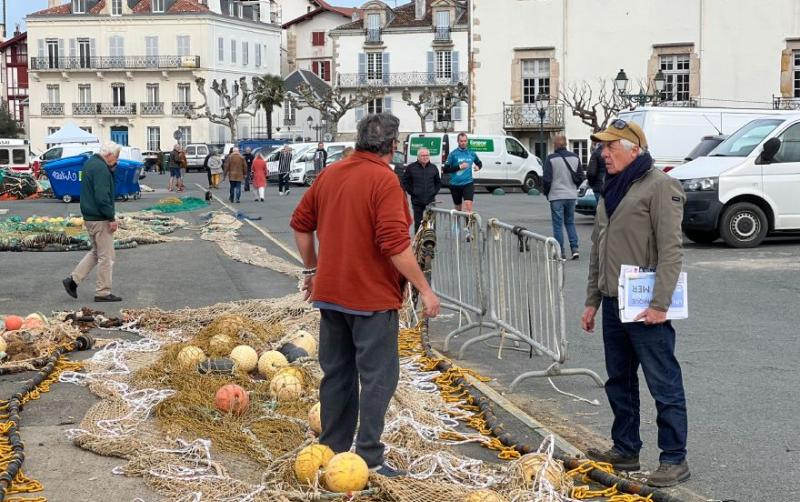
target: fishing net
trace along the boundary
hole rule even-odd
[[[205,208],[209,206],[208,202],[202,199],[194,197],[184,197],[180,198],[176,197],[170,197],[168,198],[160,199],[156,205],[145,209],[145,211],[150,211],[164,213],[174,213],[188,211],[192,211]]]
[[[0,171],[0,200],[17,200],[37,198],[40,188],[32,174],[15,172],[7,168],[2,168]]]

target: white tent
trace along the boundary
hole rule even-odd
[[[76,124],[69,122],[56,132],[45,138],[45,144],[51,144],[82,143],[80,144],[93,143],[98,143],[99,141],[98,137],[79,128]]]

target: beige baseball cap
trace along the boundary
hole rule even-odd
[[[641,148],[647,148],[647,140],[644,132],[638,124],[620,119],[615,119],[607,128],[591,136],[591,140],[597,142],[609,142],[623,139],[627,140]]]

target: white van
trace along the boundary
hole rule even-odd
[[[684,163],[687,156],[704,136],[719,134],[731,134],[752,120],[763,117],[776,116],[785,116],[794,112],[766,109],[654,107],[640,107],[633,110],[621,111],[618,115],[620,119],[637,123],[643,130],[647,139],[649,152],[654,158],[656,167],[666,172]]]
[[[10,139],[0,138],[0,168],[8,168],[12,171],[17,172],[31,173],[32,168],[30,160],[30,150],[28,140],[20,139]]]
[[[730,136],[706,156],[687,163],[671,171],[669,175],[680,180],[687,195],[682,227],[687,238],[699,243],[710,243],[720,237],[729,245],[737,248],[756,247],[768,234],[800,231],[800,121],[800,114],[795,114],[753,120]]]
[[[311,186],[306,181],[306,174],[314,170],[314,158],[317,148],[317,144],[314,144],[312,148],[308,149],[297,159],[293,159],[293,167],[290,173],[289,183]],[[332,142],[330,143],[324,143],[325,149],[329,157],[338,153],[343,152],[346,147],[355,147],[355,142]]]
[[[100,151],[101,143],[90,143],[86,144],[68,143],[53,146],[40,156],[39,159],[43,163],[86,153],[96,153]],[[133,161],[144,162],[144,158],[140,149],[136,147],[122,146],[119,158]]]
[[[520,187],[525,193],[534,188],[540,189],[543,170],[541,161],[527,150],[517,139],[511,136],[484,134],[468,134],[468,147],[475,152],[483,163],[483,167],[472,175],[476,186],[485,186],[490,192],[499,187]],[[430,151],[431,161],[441,169],[449,154],[458,147],[458,133],[411,133],[405,143],[405,160],[407,165],[416,161],[418,149],[425,147]],[[449,175],[442,175],[443,185],[447,187]]]
[[[304,154],[311,148],[316,149],[317,143],[296,143],[287,145],[291,148],[293,156],[290,167],[290,173],[301,165],[299,163]],[[266,159],[268,172],[268,177],[277,180],[278,170],[278,157],[283,148],[282,147],[275,150],[268,155]]]

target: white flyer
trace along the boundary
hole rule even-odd
[[[623,323],[635,322],[634,319],[649,306],[653,296],[656,273],[653,271],[640,269],[639,267],[622,264],[619,281],[619,292],[620,318]],[[688,319],[688,289],[687,276],[686,272],[680,272],[678,280],[672,298],[672,302],[667,313],[667,319]]]

